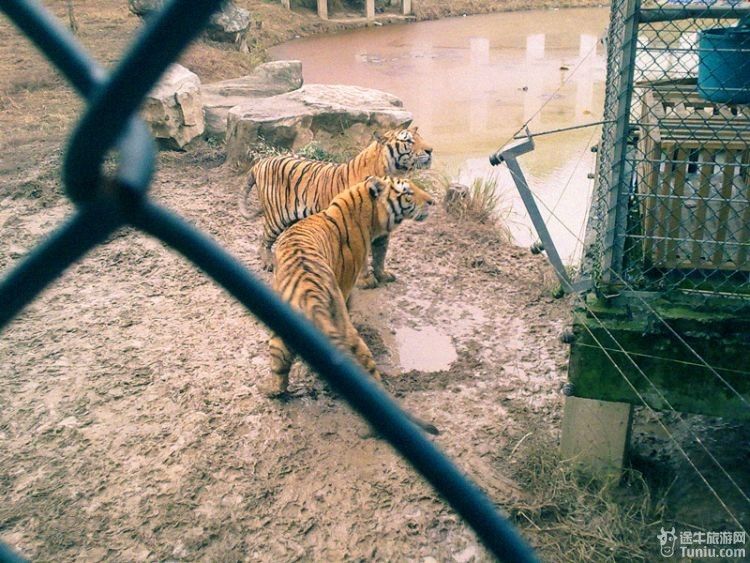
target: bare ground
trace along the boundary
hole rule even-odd
[[[160,244],[126,231],[79,263],[16,320],[0,342],[3,361],[1,477],[3,539],[33,558],[141,560],[255,558],[286,561],[298,555],[318,560],[431,556],[442,559],[477,547],[475,538],[425,484],[312,375],[301,369],[293,379],[294,399],[281,404],[259,396],[256,385],[266,369],[265,329],[206,278]],[[559,426],[559,387],[564,378],[565,349],[556,338],[566,319],[566,306],[546,296],[544,260],[502,243],[492,231],[464,228],[439,213],[429,223],[405,226],[396,236],[390,261],[400,280],[382,289],[356,294],[353,314],[387,372],[395,372],[385,344],[395,327],[432,327],[451,336],[459,357],[445,372],[393,374],[387,385],[408,407],[442,428],[438,442],[501,503],[519,493],[506,476],[504,457],[534,422],[552,430]],[[235,210],[240,179],[216,164],[210,147],[202,160],[194,153],[163,155],[153,196],[186,216],[258,272],[256,250],[261,224],[240,221]],[[6,268],[69,210],[61,201],[40,209],[36,198],[23,199],[5,210],[1,252]]]
[[[76,265],[19,316],[0,338],[0,539],[36,561],[427,560],[488,560],[473,534],[421,479],[306,369],[293,372],[293,399],[283,403],[263,399],[256,387],[266,368],[265,329],[220,289],[160,243],[126,229]],[[546,469],[540,463],[557,445],[567,350],[556,338],[568,322],[571,303],[550,299],[551,276],[543,258],[506,244],[498,231],[456,221],[439,210],[426,224],[406,224],[396,235],[388,263],[400,279],[387,287],[355,294],[352,315],[388,377],[387,386],[407,408],[435,423],[443,432],[434,440],[510,514],[546,560],[648,559],[656,532],[651,506],[639,514],[652,536],[630,537],[627,531],[596,532],[611,525],[610,506],[579,492],[560,502],[561,480],[549,486],[538,478]],[[0,269],[10,267],[72,211],[62,194],[59,179],[61,147],[81,105],[55,72],[4,21],[0,22],[0,203]],[[152,196],[188,218],[256,271],[260,222],[240,219],[236,196],[243,179],[223,164],[223,148],[200,142],[186,153],[161,153]],[[81,39],[101,61],[113,62],[139,23],[117,1],[76,4]],[[449,337],[458,357],[440,371],[399,370],[399,329],[430,329]],[[214,44],[201,43],[185,56],[206,80],[234,77],[255,63]],[[65,3],[50,2],[60,16]],[[261,11],[265,3],[246,2]]]

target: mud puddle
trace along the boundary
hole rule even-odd
[[[408,327],[402,327],[396,330],[395,338],[398,347],[399,363],[402,369],[406,371],[416,370],[430,372],[448,369],[458,356],[450,336],[432,327],[423,327],[419,329],[415,329]]]
[[[459,351],[467,337],[489,322],[481,308],[470,305],[416,298],[400,301],[398,310],[378,296],[383,290],[355,292],[352,297],[352,308],[358,318],[363,320],[365,327],[359,329],[376,336],[369,336],[379,342],[374,345],[375,356],[387,372],[403,372],[416,371],[427,373],[447,370],[459,357]]]

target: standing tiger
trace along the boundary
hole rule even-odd
[[[430,195],[405,179],[371,177],[336,196],[327,209],[304,219],[293,225],[279,237],[275,250],[274,289],[294,308],[305,314],[320,331],[326,335],[341,349],[352,354],[367,371],[378,381],[382,379],[371,353],[350,320],[346,303],[353,286],[366,263],[372,240],[387,234],[406,218],[422,221],[428,216],[428,209],[435,202]],[[271,364],[271,383],[263,390],[270,396],[281,395],[287,391],[289,372],[295,356],[275,334],[269,341]]]
[[[257,184],[260,204],[264,217],[263,235],[259,253],[263,268],[269,270],[273,269],[271,248],[280,233],[297,221],[325,209],[337,194],[371,176],[399,175],[416,168],[429,169],[432,158],[432,150],[418,133],[416,127],[389,131],[380,136],[350,161],[341,164],[327,163],[294,156],[281,156],[265,158],[252,165],[242,203],[245,207],[248,195],[253,186]],[[367,276],[364,283],[367,288],[396,279],[384,269],[385,255],[387,251],[388,239],[387,235],[372,243],[373,273]]]

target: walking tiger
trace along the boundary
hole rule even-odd
[[[381,377],[371,353],[352,323],[347,310],[347,300],[366,261],[372,240],[391,231],[405,219],[409,218],[419,221],[425,220],[434,201],[429,194],[405,179],[385,177],[371,177],[337,195],[325,210],[301,220],[292,226],[279,237],[275,250],[274,288],[284,299],[310,319],[315,326],[345,352],[349,353],[379,382]],[[270,397],[287,392],[289,372],[295,357],[279,337],[274,335],[269,339],[271,374],[269,383],[264,390]]]

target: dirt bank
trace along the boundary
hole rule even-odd
[[[471,533],[417,476],[311,375],[302,370],[293,377],[294,399],[282,404],[261,397],[255,386],[266,367],[265,330],[210,282],[159,244],[127,231],[91,255],[38,300],[2,336],[0,355],[3,359],[1,479],[3,538],[34,559],[191,560],[397,559],[401,556],[447,558],[483,554]],[[520,494],[508,478],[507,454],[533,424],[552,429],[559,426],[559,387],[564,378],[565,349],[555,338],[564,325],[567,307],[545,295],[545,262],[525,251],[500,244],[493,232],[462,228],[439,212],[429,223],[406,225],[396,238],[390,262],[400,281],[382,289],[356,294],[353,315],[391,377],[387,385],[405,404],[442,428],[438,442],[503,505]],[[256,271],[260,222],[247,224],[234,213],[238,178],[215,166],[211,152],[163,156],[154,196],[211,234]],[[384,343],[394,339],[393,330],[430,327],[448,336],[459,357],[445,371],[400,373]],[[28,247],[67,211],[63,204],[40,210],[31,199],[20,203],[5,221],[3,242],[12,224],[14,245]]]
[[[341,1],[329,3],[330,21],[321,20],[313,9],[305,8],[305,4],[314,6],[314,2],[292,2],[293,11],[286,10],[279,3],[255,0],[237,0],[237,4],[247,8],[251,13],[256,27],[248,44],[251,52],[246,56],[238,56],[219,44],[205,44],[194,47],[184,58],[187,65],[205,80],[211,80],[234,76],[247,67],[248,62],[253,65],[266,60],[266,48],[296,38],[374,25],[403,24],[407,21],[400,16],[397,6],[384,6],[382,13],[379,6],[386,2],[377,2],[378,10],[375,23],[364,21],[363,10],[352,10],[350,4]],[[536,9],[553,9],[600,6],[604,3],[593,0],[569,0],[562,2],[546,0],[460,0],[449,2],[434,0],[413,1],[413,15],[409,21],[417,21],[475,14]],[[220,56],[217,50],[223,52]]]

